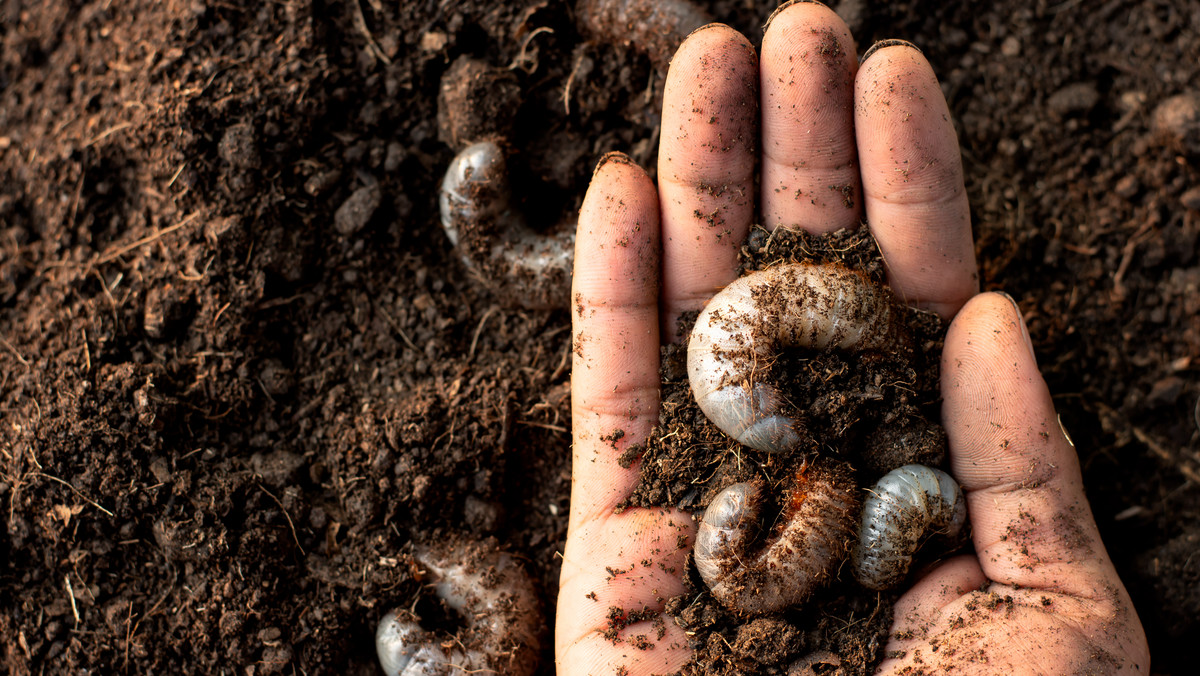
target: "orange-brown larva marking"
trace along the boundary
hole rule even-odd
[[[715,598],[731,609],[752,615],[778,611],[801,603],[830,579],[853,541],[859,507],[857,490],[848,471],[842,464],[827,460],[818,460],[799,469],[793,476],[791,491],[777,530],[755,554],[751,545],[757,532],[761,504],[759,487],[750,483],[739,483],[725,489],[713,501],[704,514],[696,539],[695,560],[699,572]]]

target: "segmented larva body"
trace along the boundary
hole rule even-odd
[[[788,667],[787,676],[817,676],[817,667],[821,667],[821,674],[844,674],[841,658],[832,652],[823,650],[811,653],[795,661]]]
[[[725,489],[711,503],[703,516],[696,539],[694,558],[699,574],[717,599],[729,608],[751,615],[773,612],[800,604],[831,578],[853,539],[859,505],[856,488],[847,470],[834,461],[821,460],[805,465],[796,471],[775,533],[757,553],[749,551],[759,527],[760,489],[752,483],[739,483]]]
[[[384,616],[377,629],[376,648],[382,669],[387,676],[460,676],[465,673],[497,673],[526,676],[536,669],[543,619],[532,581],[513,557],[485,544],[482,550],[464,545],[419,550],[416,559],[431,575],[436,595],[461,616],[465,627],[455,636],[447,637],[425,630],[406,609],[395,609]]]
[[[956,536],[966,523],[967,511],[965,499],[958,483],[946,472],[921,465],[910,464],[889,472],[870,489],[864,502],[857,544],[852,553],[852,564],[855,577],[863,586],[878,590],[890,588],[904,579],[912,562],[913,556],[927,537],[934,534]]]
[[[691,32],[711,22],[713,17],[687,0],[580,0],[576,6],[576,17],[582,32],[599,40],[636,48],[646,53],[659,68],[665,71],[678,47]]]
[[[741,277],[716,294],[696,319],[688,344],[688,373],[693,396],[708,418],[729,436],[754,449],[771,452],[790,450],[800,442],[795,411],[786,406],[784,396],[767,377],[769,367],[782,347],[856,350],[881,349],[899,340],[891,292],[841,265],[800,263],[779,266]]]
[[[504,299],[528,308],[555,308],[568,306],[574,253],[575,222],[561,224],[549,233],[538,233],[529,227],[522,214],[512,208],[507,166],[501,148],[492,141],[482,141],[466,147],[452,161],[442,181],[439,198],[442,225],[452,243],[459,248],[467,265],[496,287]]]

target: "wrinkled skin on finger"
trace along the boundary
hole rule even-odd
[[[976,554],[955,558],[929,573],[900,599],[881,671],[1047,672],[1149,670],[1145,639],[1135,613],[1104,549],[1084,497],[1075,452],[1061,432],[1014,305],[1002,295],[978,293],[978,277],[957,139],[936,78],[920,51],[905,43],[883,44],[858,64],[851,34],[833,12],[819,3],[801,2],[783,6],[768,23],[760,59],[744,36],[723,25],[710,25],[691,34],[671,61],[665,91],[657,186],[623,155],[609,155],[600,162],[580,213],[572,294],[573,344],[573,476],[570,521],[559,593],[555,642],[559,674],[660,674],[678,671],[692,657],[688,639],[664,610],[666,600],[679,593],[697,527],[692,515],[669,508],[615,510],[637,482],[639,465],[619,462],[630,445],[642,442],[657,421],[659,408],[658,347],[681,338],[675,328],[679,313],[702,308],[711,296],[737,277],[737,252],[757,214],[765,227],[793,227],[820,234],[867,220],[886,261],[889,283],[901,299],[953,321],[943,357],[943,420],[950,442],[951,471],[967,493]]]

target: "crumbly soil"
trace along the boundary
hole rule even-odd
[[[503,306],[504,291],[471,275],[437,223],[436,185],[459,143],[438,120],[443,75],[465,54],[507,72],[488,113],[506,126],[518,203],[534,225],[557,223],[577,208],[596,159],[616,149],[653,168],[659,132],[660,66],[636,50],[583,34],[568,0],[352,2],[17,2],[0,5],[0,646],[0,663],[8,673],[374,673],[373,626],[388,608],[432,605],[411,558],[414,544],[493,535],[529,565],[551,622],[569,491],[569,315]],[[1196,2],[1117,0],[1103,4],[1021,0],[1000,4],[844,0],[839,5],[861,47],[890,36],[920,44],[940,77],[960,136],[984,289],[1004,289],[1018,299],[1065,425],[1075,439],[1099,528],[1151,637],[1155,673],[1192,674],[1200,626],[1196,592],[1200,522],[1200,170],[1200,136],[1195,121],[1200,65]],[[804,631],[770,619],[708,634],[755,656],[799,654],[819,631],[843,655],[874,648],[841,626],[885,627],[888,607],[848,597],[830,602]],[[772,2],[716,0],[697,4],[758,42]],[[721,620],[679,611],[694,626]],[[539,673],[554,671],[548,646]]]

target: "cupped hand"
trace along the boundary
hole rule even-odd
[[[822,4],[803,2],[785,6],[768,22],[760,61],[745,37],[726,26],[712,25],[689,36],[672,61],[665,88],[657,190],[644,171],[618,154],[602,159],[586,196],[578,227],[573,291],[573,478],[569,528],[560,581],[555,642],[558,674],[661,674],[676,671],[692,657],[687,635],[663,611],[666,600],[683,592],[682,578],[697,527],[690,514],[670,508],[614,510],[638,482],[638,464],[624,468],[618,460],[629,445],[643,442],[659,416],[659,345],[681,339],[674,330],[679,313],[700,309],[714,293],[736,277],[738,251],[757,212],[764,227],[798,227],[818,234],[868,221],[887,265],[889,284],[902,299],[951,319],[942,364],[943,421],[949,438],[951,470],[967,494],[976,554],[952,558],[925,575],[899,601],[882,671],[1059,673],[1148,671],[1147,648],[1139,620],[1100,540],[1084,493],[1076,454],[1059,424],[1016,305],[1004,295],[978,293],[976,265],[957,139],[938,82],[920,51],[904,42],[881,42],[858,64],[846,24]],[[762,171],[756,196],[755,165]]]

